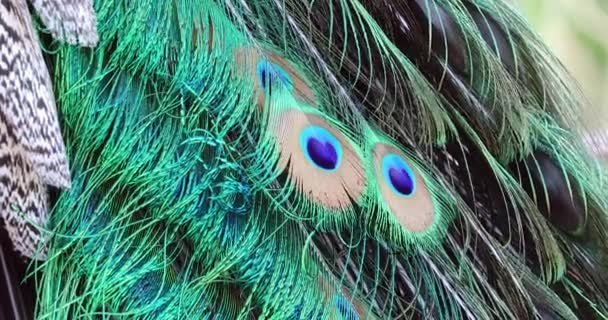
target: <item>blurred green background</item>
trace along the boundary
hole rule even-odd
[[[590,103],[590,107],[583,113],[583,118],[589,129],[608,128],[608,0],[518,0],[524,14],[580,84]]]

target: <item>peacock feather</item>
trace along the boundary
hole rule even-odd
[[[42,40],[49,58],[71,173],[71,187],[54,198],[49,224],[40,231],[49,234],[47,260],[32,263],[37,290],[36,314],[39,319],[95,318],[156,319],[575,319],[608,318],[608,231],[605,170],[586,151],[578,115],[585,102],[567,73],[508,0],[263,0],[259,1],[109,0],[94,2],[99,37],[95,49]],[[71,28],[62,36],[70,40]]]
[[[40,231],[48,221],[48,187],[63,189],[69,188],[71,179],[57,115],[52,83],[34,30],[34,26],[26,0],[7,0],[0,3],[0,88],[0,179],[0,216],[4,220],[3,224],[11,237],[15,248],[24,256],[44,259],[46,233]],[[90,2],[55,1],[37,0],[33,4],[43,21],[57,39],[84,46],[94,46],[97,41],[95,15]]]

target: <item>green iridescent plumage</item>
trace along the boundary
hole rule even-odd
[[[575,126],[579,97],[557,62],[507,1],[246,1],[146,1],[108,0],[95,2],[100,39],[95,50],[58,45],[53,60],[55,85],[73,177],[71,189],[60,194],[52,213],[48,260],[40,263],[38,315],[41,319],[75,317],[270,319],[457,318],[532,318],[543,313],[574,319],[581,311],[607,318],[605,279],[607,236],[603,172],[584,152]],[[568,199],[579,207],[573,227],[554,222],[565,208],[556,208],[556,184],[569,190]],[[530,167],[544,153],[567,179],[558,179],[539,173],[543,182],[537,183]]]

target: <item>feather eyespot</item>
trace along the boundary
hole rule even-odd
[[[394,218],[406,231],[414,233],[422,233],[431,229],[436,219],[435,208],[430,194],[421,175],[402,152],[389,145],[378,143],[373,148],[373,167],[378,184],[381,201]]]
[[[342,156],[342,149],[340,141],[336,137],[323,127],[317,126],[310,126],[305,128],[300,135],[300,146],[307,160],[322,170],[331,171],[336,171],[340,164]]]
[[[338,311],[341,316],[341,319],[348,320],[358,320],[359,318],[358,314],[355,310],[354,306],[343,296],[338,294],[335,298],[335,305]]]
[[[287,72],[277,65],[268,61],[268,60],[263,59],[257,64],[257,69],[258,79],[262,88],[267,89],[271,87],[273,83],[279,83],[286,87],[289,91],[293,91],[293,83]]]
[[[386,154],[382,161],[382,169],[384,180],[391,188],[393,192],[400,196],[409,197],[414,194],[416,185],[416,177],[412,169],[403,158],[395,154]]]
[[[360,297],[353,295],[347,287],[342,284],[337,284],[334,278],[332,282],[329,277],[321,276],[319,278],[319,286],[322,290],[324,295],[324,304],[328,310],[329,319],[358,320],[369,311],[369,306],[365,304],[365,300]]]
[[[272,86],[272,81],[277,81],[286,87],[297,101],[306,105],[313,106],[317,105],[317,99],[303,72],[297,70],[293,64],[272,50],[268,49],[262,50],[255,48],[237,48],[235,52],[236,71],[247,80],[251,79],[255,82],[254,93],[257,97],[257,104],[259,108],[263,108],[266,100],[267,89],[269,85]]]
[[[278,113],[274,128],[274,134],[279,153],[278,166],[281,171],[287,170],[289,179],[293,185],[297,186],[301,194],[305,194],[312,201],[328,209],[339,210],[352,206],[352,201],[360,199],[365,189],[366,176],[359,153],[351,141],[321,116],[305,112],[298,109],[288,109]]]

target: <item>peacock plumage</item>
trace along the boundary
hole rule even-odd
[[[51,74],[45,92],[53,120],[55,98],[62,132],[50,137],[66,144],[55,150],[64,160],[66,183],[56,184],[36,168],[40,154],[32,156],[26,126],[14,123],[4,110],[31,110],[29,106],[0,99],[0,154],[18,154],[20,161],[0,159],[0,210],[15,248],[31,260],[26,278],[34,282],[36,319],[608,319],[608,236],[606,171],[587,151],[578,114],[586,102],[560,64],[508,0],[271,0],[249,1],[126,0],[62,1],[34,1],[34,6],[53,8],[37,13],[54,38],[42,29],[40,40],[27,43],[43,48],[46,67],[40,54],[30,61],[34,71]],[[20,17],[30,18],[24,0],[5,0],[0,7],[0,55],[16,46],[5,40],[14,4],[22,4]],[[24,230],[5,222],[14,220],[38,237],[21,247]],[[0,73],[2,91],[7,82],[27,79]],[[12,186],[22,172],[35,182]],[[81,4],[67,16],[53,11]],[[39,197],[41,206],[31,208],[28,198]],[[22,89],[11,92],[32,97]]]

